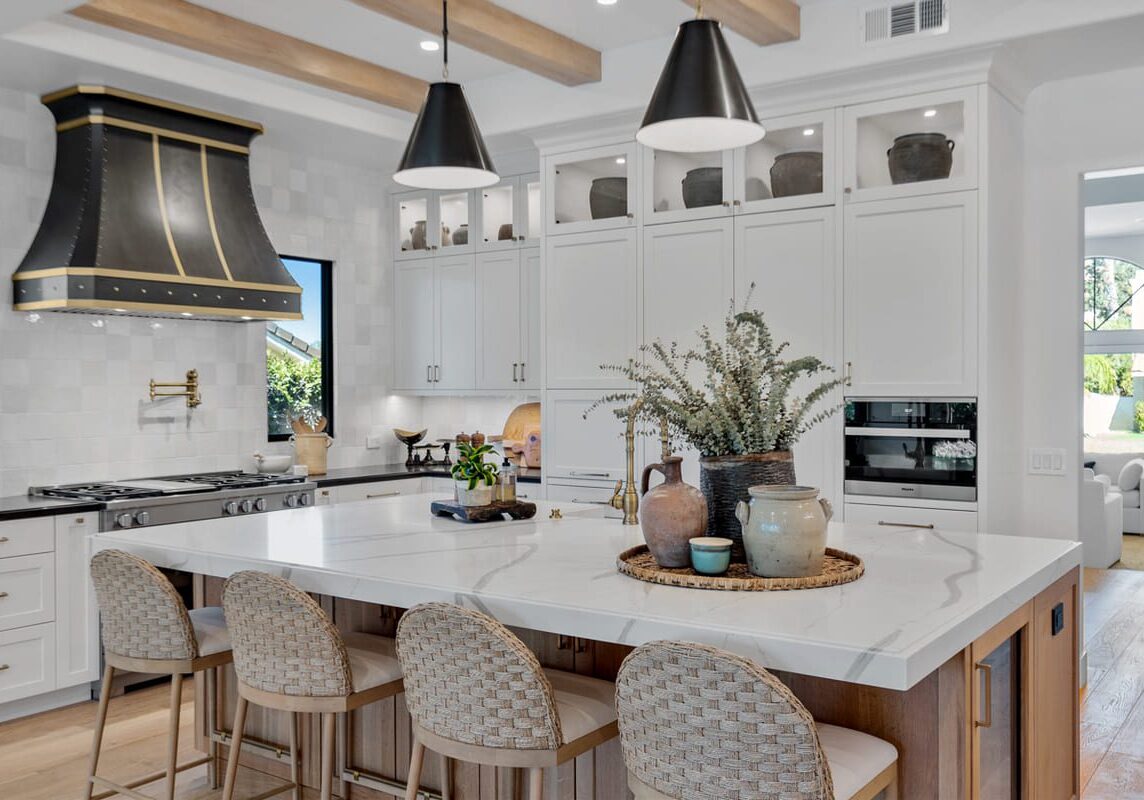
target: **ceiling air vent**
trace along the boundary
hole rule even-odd
[[[948,0],[910,0],[910,2],[902,2],[865,8],[861,13],[861,36],[865,44],[885,43],[903,38],[924,35],[938,35],[948,32]]]

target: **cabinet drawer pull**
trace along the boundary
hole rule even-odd
[[[401,492],[399,491],[392,491],[388,492],[373,494],[367,494],[364,499],[374,499],[392,497],[396,496],[400,496]]]
[[[525,370],[526,362],[520,362],[520,382],[525,382]]]
[[[894,527],[920,529],[935,529],[935,525],[932,523],[899,523],[880,520],[877,524],[884,527]]]
[[[992,727],[992,669],[990,665],[985,663],[976,663],[975,667],[983,673],[984,681],[984,698],[983,696],[985,716],[984,720],[979,720],[975,719],[974,723],[975,727],[988,728]]]
[[[4,536],[0,536],[0,544],[6,543],[10,541],[8,537]]]
[[[435,364],[434,369],[434,382],[440,382],[440,366]]]
[[[6,664],[0,664],[0,672],[6,671],[6,670],[10,669],[10,665]]]
[[[610,477],[610,473],[606,472],[573,471],[569,471],[571,476],[582,477],[587,477],[606,478]]]
[[[6,598],[9,597],[9,593],[5,591],[0,591],[0,599]]]

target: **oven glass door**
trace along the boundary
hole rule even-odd
[[[922,497],[932,499],[975,500],[977,449],[968,429],[919,429],[897,433],[871,429],[853,428],[848,426],[845,438],[845,477],[848,493]]]

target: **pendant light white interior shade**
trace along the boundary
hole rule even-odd
[[[738,148],[757,142],[765,135],[765,128],[759,123],[755,110],[717,22],[709,19],[695,19],[683,23],[680,27],[636,138],[640,143],[658,150],[681,152],[704,152]]]

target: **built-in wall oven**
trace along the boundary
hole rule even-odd
[[[975,398],[912,399],[894,398],[847,398],[845,405],[844,494],[972,502],[977,500],[977,403]]]

